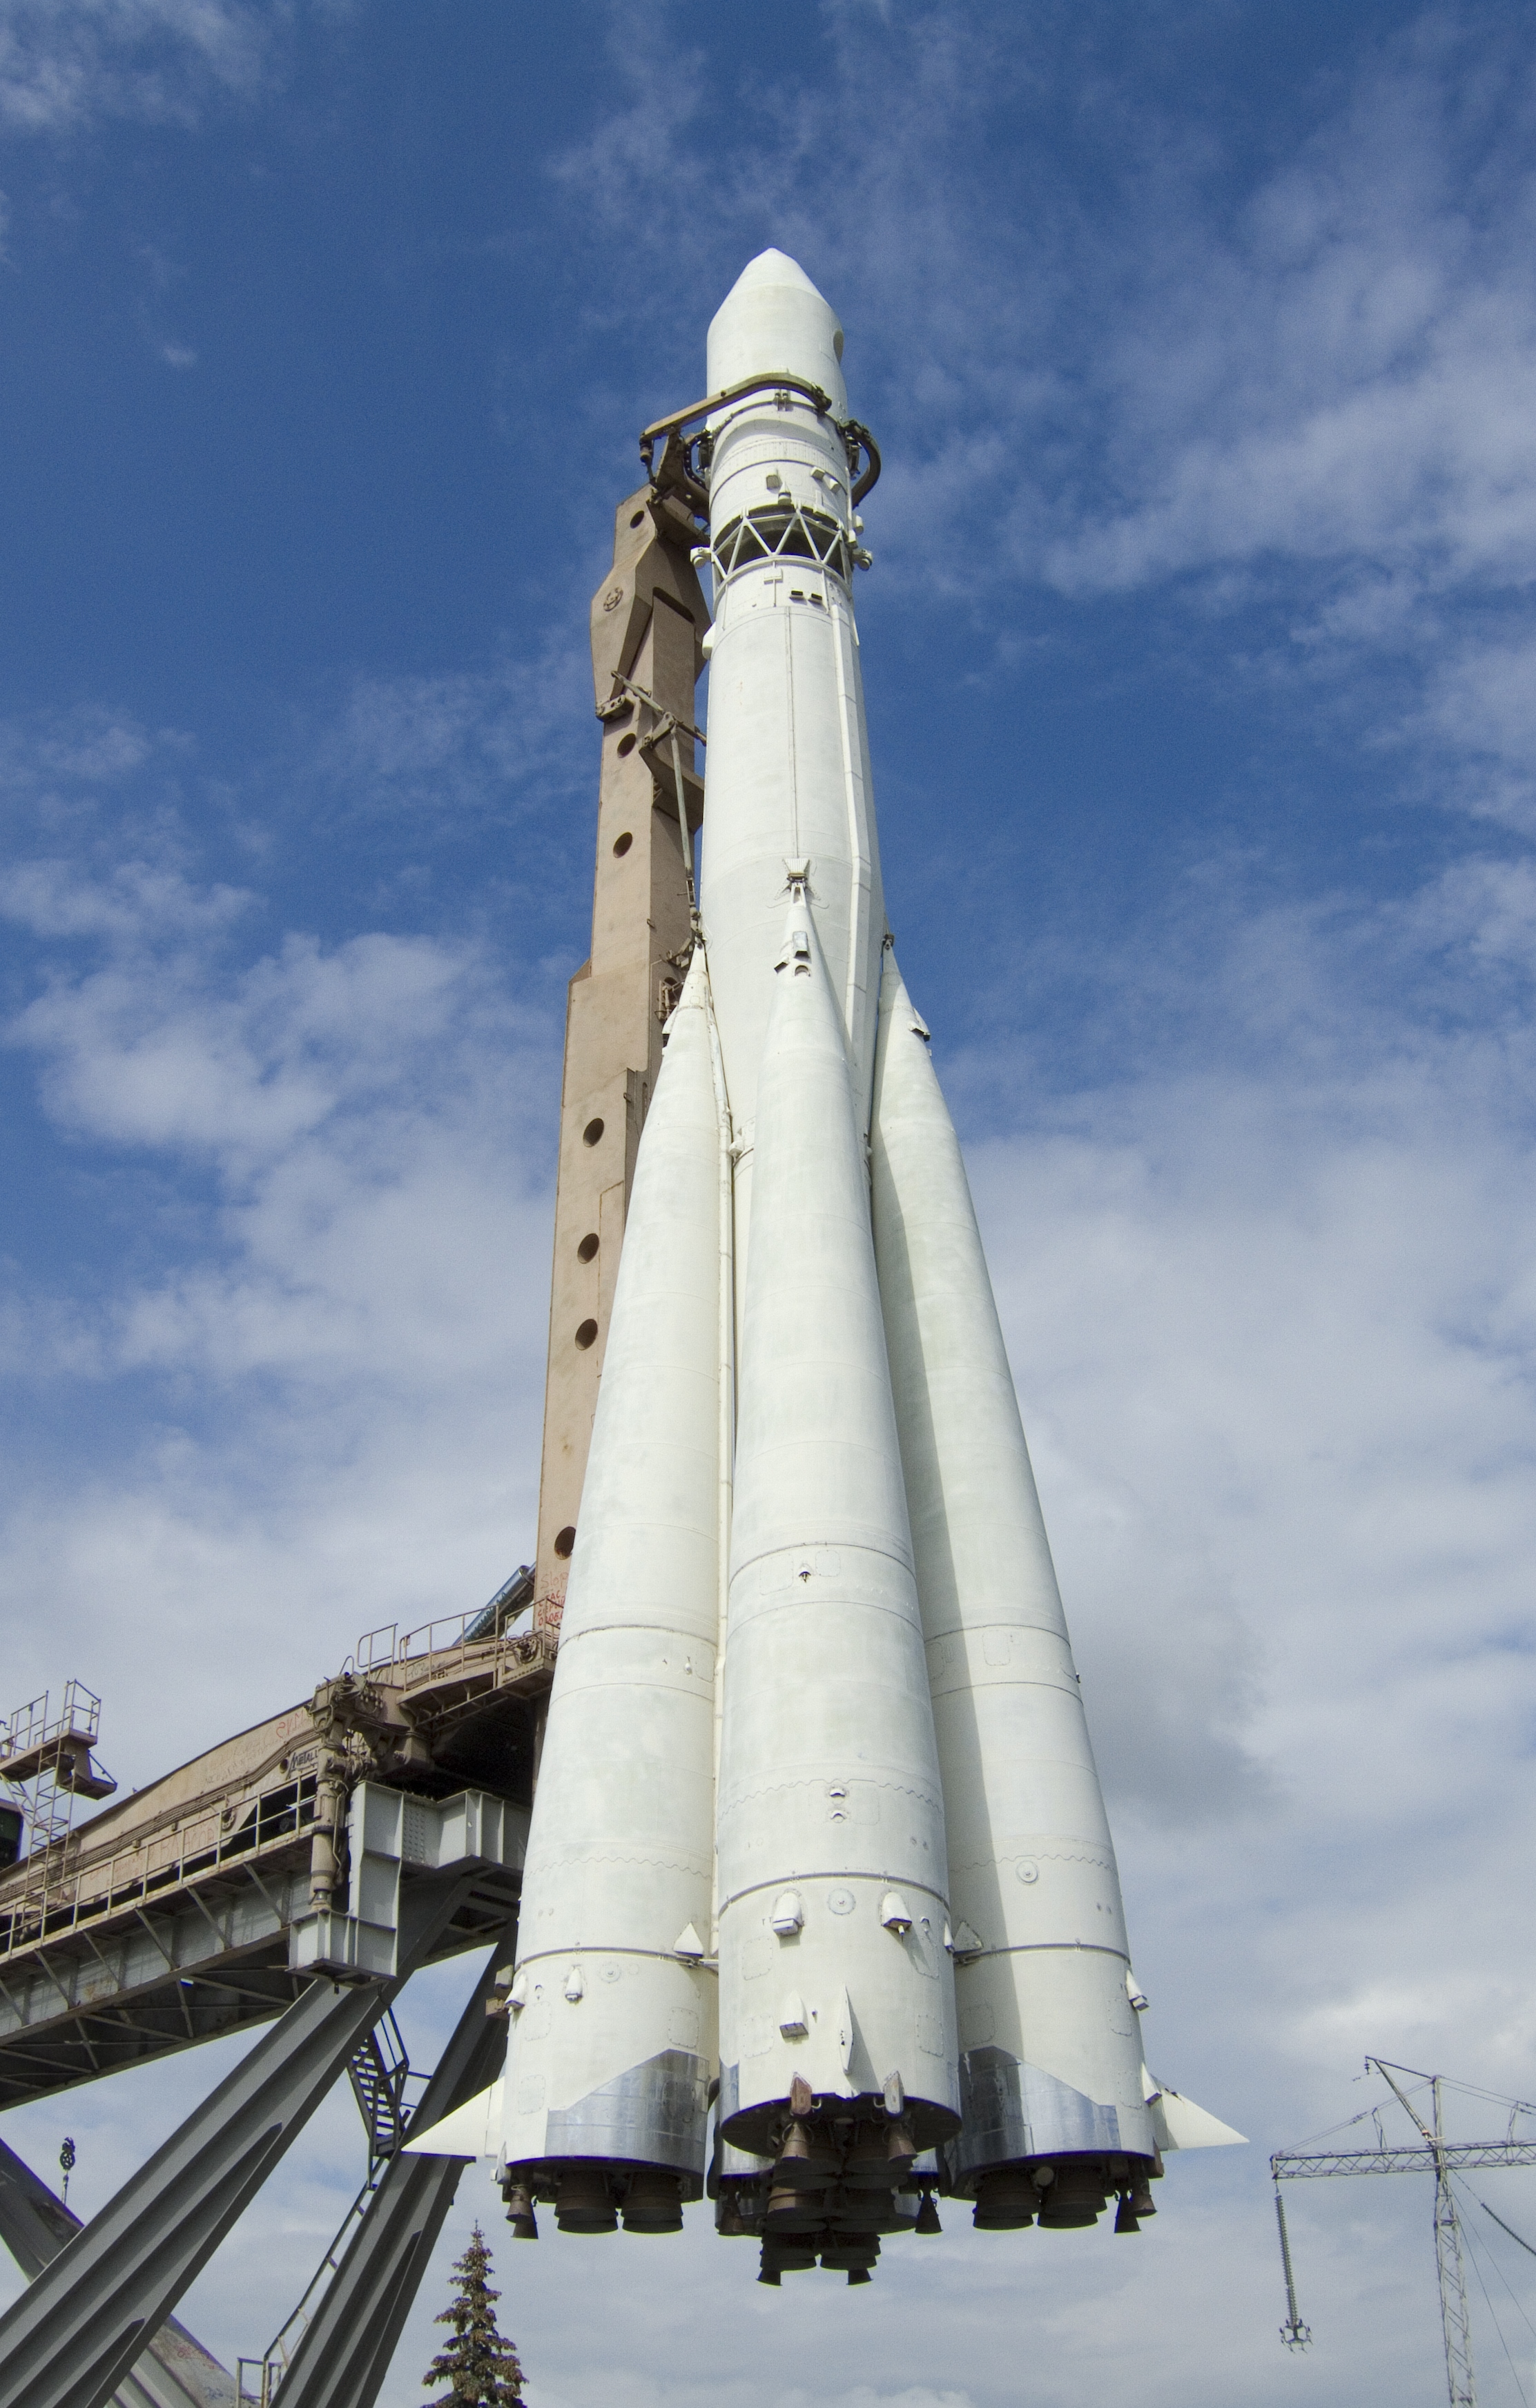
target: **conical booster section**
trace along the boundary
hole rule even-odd
[[[682,2199],[700,2195],[706,2151],[707,2091],[715,2046],[715,1974],[703,1964],[711,1930],[715,1656],[718,1632],[722,1315],[719,1123],[702,952],[697,953],[676,1012],[639,1154],[581,1504],[527,1853],[504,2098],[503,2162],[508,2177],[555,2201],[562,2225],[579,2230],[610,2229],[621,2208],[630,2229],[674,2229]]]
[[[945,1859],[941,1797],[874,1257],[868,1196],[839,1011],[797,863],[762,1064],[741,1356],[719,1808],[722,2059],[719,2126],[725,2140],[761,2154],[868,2155],[889,2121],[902,2125],[890,2163],[955,2131],[957,2120],[952,1971],[944,1951]]]
[[[978,2222],[1084,2223],[1155,2156],[1114,1854],[1014,1390],[958,1143],[931,1062],[926,1034],[888,953],[882,990],[872,1150],[874,1230],[944,1786],[965,2123],[953,2157],[957,2187],[978,2197]],[[1008,2166],[1026,2175],[1016,2200],[987,2186]],[[1062,2159],[1074,2162],[1070,2196]]]

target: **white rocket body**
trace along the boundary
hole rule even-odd
[[[738,1425],[719,1807],[721,2038],[720,2130],[732,2143],[769,2154],[797,2073],[821,2101],[882,2097],[896,2082],[919,2146],[947,2137],[957,2126],[952,1970],[944,1949],[946,1877],[942,1803],[872,1241],[865,1166],[838,1000],[800,883],[781,948],[758,1089],[754,1223],[742,1328],[743,1385]]]
[[[1131,2231],[1159,2146],[1238,2138],[1184,2101],[1162,2110],[1141,2060],[1117,1873],[1048,1547],[960,1154],[916,1017],[888,960],[851,580],[859,552],[838,322],[797,264],[773,251],[752,262],[710,327],[709,538],[716,582],[700,902],[701,934],[639,1150],[533,1815],[502,2100],[501,2168],[532,2233],[532,2196],[554,2197],[565,2229],[668,2230],[704,2174],[706,2084],[717,2066],[722,2229],[764,2231],[766,2280],[818,2256],[862,2280],[883,2231],[912,2229],[892,2186],[952,2187],[976,2199],[978,2223],[1087,2224],[1116,2188]]]
[[[699,2195],[705,2167],[708,2086],[716,2060],[715,1974],[703,1967],[711,1918],[715,1663],[719,1616],[721,1292],[719,1270],[719,1125],[703,956],[697,956],[674,1016],[636,1171],[583,1494],[580,1543],[572,1562],[525,1864],[503,2098],[502,2162],[522,2169],[584,2161],[656,2169],[682,2179],[672,2197]]]
[[[739,1304],[743,1301],[751,1233],[757,1087],[782,931],[787,861],[809,857],[813,911],[848,1047],[854,1110],[861,1136],[868,1128],[884,921],[849,553],[854,538],[847,449],[836,422],[847,415],[840,367],[841,332],[830,308],[794,262],[772,251],[751,263],[709,329],[709,390],[718,393],[754,376],[769,380],[711,417],[711,535],[718,581],[710,649],[710,734],[700,896],[737,1153],[735,1179]],[[797,376],[827,392],[832,409],[821,413],[801,394],[770,382],[778,375]]]
[[[873,1220],[945,1798],[965,2115],[954,2159],[965,2187],[992,2167],[1061,2153],[1155,2157],[1116,1863],[1026,1444],[960,1152],[930,1058],[928,1039],[888,952],[883,987],[873,1139]]]

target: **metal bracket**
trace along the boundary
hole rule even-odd
[[[612,674],[615,691],[607,703],[596,707],[596,715],[603,721],[615,717],[635,701],[641,703],[700,744],[708,743],[705,732],[680,715],[668,712],[652,693],[615,670]]]
[[[639,435],[639,450],[647,473],[651,472],[656,439],[666,436],[670,443],[690,423],[757,391],[799,395],[812,403],[818,417],[828,416],[832,408],[831,397],[815,383],[791,375],[778,374],[771,376],[754,376],[649,424]],[[867,427],[853,419],[843,422],[834,421],[845,444],[853,483],[852,501],[855,507],[873,488],[883,469],[880,452]],[[702,493],[702,487],[690,470],[688,479]],[[862,453],[868,463],[861,475],[858,465]]]

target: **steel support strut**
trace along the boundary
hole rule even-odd
[[[236,2382],[186,2329],[171,2317],[113,2393],[113,2408],[235,2408]],[[30,2282],[82,2228],[80,2220],[5,2143],[0,2143],[0,2237]]]
[[[372,2408],[466,2165],[466,2159],[395,2154],[331,2283],[299,2342],[280,2386],[281,2408]],[[506,2020],[487,2019],[486,2007],[497,1964],[510,1953],[511,1930],[491,1956],[410,2122],[423,2132],[495,2081],[506,2050]]]
[[[0,2395],[7,2408],[102,2408],[272,2171],[414,1965],[426,1954],[473,1885],[474,1874],[457,1871],[422,1877],[408,1891],[409,1929],[401,1928],[395,1975],[338,1987],[319,1977],[95,2218],[72,2240],[0,2320]]]

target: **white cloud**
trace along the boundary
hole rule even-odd
[[[1529,770],[1536,762],[1536,635],[1516,642],[1489,645],[1466,652],[1444,666],[1436,682],[1434,708],[1444,733],[1467,750],[1490,753]]]
[[[1536,311],[1528,272],[1536,191],[1529,163],[1530,44],[1506,17],[1429,9],[1377,40],[1363,32],[1278,157],[1244,161],[1241,138],[1195,102],[1177,117],[1149,94],[1146,56],[1131,42],[1112,57],[1091,22],[1049,15],[1025,37],[1008,12],[932,10],[904,17],[860,7],[827,13],[831,63],[813,78],[759,62],[736,89],[653,88],[653,69],[615,38],[612,112],[559,164],[578,243],[600,227],[666,256],[685,248],[701,308],[711,308],[750,252],[771,239],[802,256],[848,320],[853,404],[883,438],[889,466],[868,517],[882,580],[972,610],[982,642],[1008,655],[1007,616],[1032,588],[1065,635],[1062,606],[1161,589],[1183,612],[1183,643],[1242,678],[1332,678],[1340,722],[1438,744],[1438,800],[1529,827],[1525,614],[1536,566]],[[1521,619],[1514,635],[1483,624],[1492,607]],[[1399,752],[1380,761],[1425,786]],[[1380,681],[1342,683],[1367,661]],[[859,228],[854,271],[841,237]]]
[[[255,7],[241,0],[0,0],[0,121],[17,133],[58,135],[76,131],[100,116],[189,122],[208,91],[244,96],[261,88],[266,57],[286,11]]]
[[[1212,261],[1170,314],[1168,294],[1149,296],[1148,323],[1111,353],[1124,415],[1120,458],[1141,490],[1131,508],[1102,514],[1048,542],[1042,565],[1049,579],[1069,592],[1130,588],[1182,571],[1237,561],[1369,564],[1375,591],[1385,568],[1429,589],[1527,583],[1536,572],[1536,445],[1526,403],[1536,369],[1536,321],[1515,251],[1515,226],[1484,257],[1460,229],[1403,216],[1378,203],[1363,222],[1354,205],[1368,180],[1342,193],[1300,260],[1277,260],[1259,240],[1237,262]],[[1201,321],[1220,326],[1221,337],[1195,347],[1203,373],[1173,395],[1157,374],[1181,335]],[[1377,321],[1378,304],[1397,287],[1402,322],[1388,339]]]
[[[1156,2069],[1272,2146],[1306,2128],[1325,2074],[1372,2049],[1529,2096],[1536,2057],[1531,1953],[1508,1914],[1529,1847],[1536,1656],[1529,1568],[1536,1547],[1536,1128],[1529,1110],[1532,884],[1525,864],[1466,861],[1403,906],[1205,926],[1192,1043],[1181,1065],[1155,1039],[1123,1082],[1052,1103],[1021,1085],[1013,1109],[1024,1128],[973,1149],[976,1185],[1126,1869],[1139,1972],[1161,2014],[1148,2032]]]
[[[623,96],[590,136],[571,145],[553,162],[553,176],[566,187],[584,219],[596,213],[613,223],[624,222],[644,247],[665,239],[648,212],[636,219],[629,214],[637,194],[649,198],[664,186],[672,188],[671,215],[681,201],[677,179],[695,190],[706,171],[701,155],[685,148],[686,132],[699,123],[703,104],[696,81],[704,62],[698,51],[680,56],[669,44],[665,61],[626,38],[623,16],[613,11],[610,17],[608,49]]]
[[[123,715],[86,707],[35,726],[8,721],[0,725],[0,790],[13,797],[50,794],[58,785],[111,786],[145,766],[159,744],[175,752],[184,740],[166,731],[158,738]]]
[[[43,1058],[50,1108],[60,1124],[114,1144],[166,1146],[202,1154],[232,1180],[249,1166],[270,1176],[294,1139],[397,1086],[405,1059],[440,1042],[467,980],[466,960],[426,940],[364,936],[325,955],[312,939],[290,938],[280,955],[258,962],[228,993],[211,996],[184,962],[117,963],[76,980],[59,980],[15,1022],[12,1039]],[[81,920],[108,905],[88,896],[78,905]]]
[[[514,1004],[475,947],[371,934],[328,950],[298,935],[254,960],[226,950],[255,899],[140,862],[93,879],[56,862],[22,865],[4,890],[7,906],[57,953],[42,993],[12,1020],[8,1040],[36,1063],[42,1103],[104,1211],[92,1238],[93,1275],[78,1294],[21,1289],[8,1315],[9,1372],[37,1418],[28,1481],[6,1525],[12,1576],[33,1605],[11,1674],[40,1686],[76,1670],[108,1692],[108,1749],[142,1778],[162,1752],[154,1672],[129,1631],[150,1621],[172,1649],[189,1648],[179,1753],[303,1687],[366,1627],[474,1606],[529,1541],[546,1296],[548,1131],[537,1107],[552,1099],[553,1030]],[[273,1660],[265,1634],[276,1616],[291,1630],[296,1608],[315,1661]],[[67,1605],[77,1662],[56,1664],[51,1605]],[[105,1426],[99,1446],[68,1435],[75,1415]],[[221,1639],[211,1655],[191,1640],[210,1619]]]
[[[1422,705],[1407,715],[1404,738],[1419,739],[1450,768],[1453,794],[1469,810],[1530,837],[1536,828],[1536,636],[1523,628],[1514,633],[1483,632],[1451,638],[1441,645],[1426,677]]]
[[[84,880],[69,860],[56,857],[25,861],[0,874],[0,914],[42,939],[102,936],[129,941],[151,934],[162,939],[171,934],[210,937],[252,906],[252,896],[223,885],[198,890],[175,867],[138,860],[118,865],[105,879]],[[125,748],[124,767],[136,767],[147,749]]]
[[[549,2408],[993,2408],[1017,2395],[1017,2315],[1028,2314],[1031,2393],[1049,2408],[1113,2395],[1131,2363],[1148,2404],[1288,2400],[1262,2154],[1359,2107],[1348,2077],[1367,2047],[1529,2096],[1536,2059],[1531,1951],[1523,1922],[1536,1685],[1529,1567],[1536,1548],[1536,1251],[1527,996],[1536,901],[1525,865],[1469,858],[1402,904],[1256,916],[1214,876],[1200,884],[1199,943],[1155,933],[1121,968],[1128,1023],[1190,963],[1183,1049],[1127,1043],[1115,1085],[1049,1100],[1009,1051],[985,1091],[1010,1125],[970,1148],[974,1174],[1113,1812],[1156,2069],[1254,2135],[1251,2151],[1171,2164],[1156,2225],[1128,2254],[1109,2235],[981,2240],[952,2207],[941,2241],[894,2243],[872,2293],[850,2296],[821,2275],[771,2295],[696,2214],[658,2284],[653,2253],[546,2235],[538,2259],[496,2243],[509,2326]],[[519,1022],[474,952],[371,938],[328,953],[297,942],[219,967],[237,916],[169,880],[134,914],[134,879],[78,882],[58,872],[20,889],[62,945],[104,944],[107,965],[66,961],[22,1036],[51,1064],[62,1126],[127,1157],[212,1168],[217,1197],[176,1231],[162,1276],[122,1276],[92,1326],[96,1355],[54,1376],[153,1404],[128,1456],[12,1519],[11,1557],[46,1628],[66,1612],[82,1671],[108,1664],[109,1730],[148,1732],[145,1770],[164,1761],[163,1666],[179,1664],[178,1734],[187,1748],[295,1685],[291,1645],[273,1668],[270,1629],[306,1627],[318,1670],[365,1627],[489,1590],[529,1509],[538,1418],[544,1211],[524,1152],[524,1114],[553,1106],[550,1035]],[[1385,2402],[1434,2363],[1432,2277],[1420,2194],[1379,2184],[1371,2198],[1292,2202],[1304,2298],[1329,2396]],[[223,2353],[258,2344],[293,2304],[354,2171],[344,2100],[202,2279],[183,2313]],[[185,2098],[149,2086],[84,2105],[101,2192]],[[411,2408],[450,2255],[475,2214],[501,2232],[488,2179],[471,2169],[384,2398]],[[419,2028],[424,2056],[452,2013],[467,1969],[446,1969]],[[133,1073],[172,1027],[175,1076]],[[521,1300],[497,1293],[516,1257],[537,1263]]]
[[[486,667],[438,675],[361,676],[354,681],[319,748],[318,767],[339,792],[373,807],[403,807],[438,815],[496,805],[516,808],[533,780],[566,787],[572,780],[573,749],[591,708],[591,677],[586,652],[567,640],[564,626],[535,655],[509,651]],[[580,775],[590,778],[590,758],[582,761]]]

